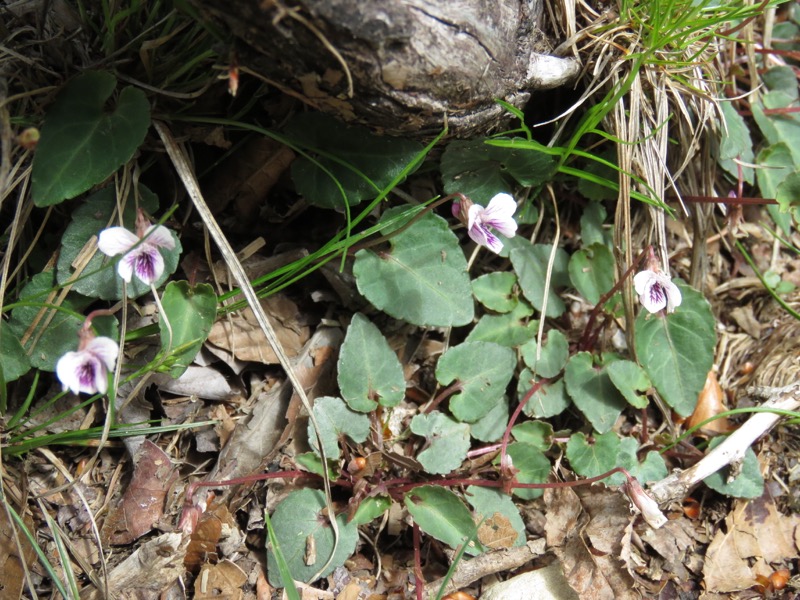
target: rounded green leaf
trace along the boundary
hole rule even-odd
[[[517,279],[514,273],[505,271],[488,273],[477,278],[472,281],[472,290],[477,300],[487,308],[499,313],[506,313],[511,311],[518,305],[519,300],[514,291]]]
[[[491,442],[498,441],[502,436],[508,423],[509,413],[509,402],[507,396],[504,396],[502,400],[494,405],[488,413],[475,422],[470,424],[470,434],[476,439],[485,442]]]
[[[375,306],[392,316],[420,326],[454,326],[465,325],[473,321],[474,309],[466,260],[456,237],[449,229],[447,222],[437,215],[427,213],[408,228],[390,239],[391,248],[383,253],[364,249],[357,253],[353,270],[359,291]],[[407,206],[387,211],[382,220],[387,221],[408,210]],[[401,225],[395,224],[390,228],[383,229],[383,234],[395,229]]]
[[[201,284],[191,287],[187,281],[169,282],[161,299],[163,314],[159,319],[162,349],[169,354],[170,376],[177,378],[184,373],[199,351],[203,343],[207,339],[216,317],[217,307],[217,297],[211,285]]]
[[[143,141],[150,123],[150,108],[145,94],[139,89],[128,87],[122,90],[111,110],[106,106],[116,86],[116,78],[108,72],[88,71],[76,77],[66,85],[48,111],[33,160],[31,190],[34,203],[40,207],[53,205],[74,197],[106,179],[131,158]]]
[[[726,466],[703,480],[706,485],[717,492],[728,496],[740,498],[758,498],[764,493],[764,482],[758,460],[752,448],[747,448],[741,466],[741,471],[736,477],[729,481],[732,471],[732,466]],[[717,437],[711,441],[709,450],[713,450],[717,446],[724,441],[725,437]]]
[[[427,441],[424,449],[415,457],[429,474],[445,474],[459,467],[467,455],[470,445],[470,426],[464,423],[460,423],[451,417],[440,412],[436,411],[429,414],[418,414],[411,420],[410,429],[414,434],[425,437]]]
[[[471,513],[460,499],[452,492],[441,486],[428,485],[417,487],[405,494],[405,504],[412,517],[421,530],[442,542],[454,548],[462,545],[476,533],[476,526],[472,519]],[[467,554],[478,554],[482,550],[473,540],[466,549]]]
[[[557,248],[555,256],[549,290],[545,288],[547,270],[551,249],[550,245],[539,244],[535,245],[525,244],[514,248],[509,255],[524,295],[537,310],[541,311],[544,305],[544,299],[547,298],[546,316],[553,318],[559,317],[564,311],[566,307],[563,301],[558,295],[557,290],[570,285],[568,274],[568,255],[563,249]]]
[[[578,474],[586,478],[598,476],[614,468],[619,450],[620,440],[615,432],[611,431],[606,433],[594,435],[591,443],[582,432],[573,433],[568,442],[566,449],[566,456],[573,470]]]
[[[369,523],[387,511],[391,505],[391,501],[389,497],[385,495],[377,495],[364,498],[359,504],[350,522],[357,526]]]
[[[75,273],[73,264],[84,251],[88,243],[92,243],[94,254],[81,272],[81,277],[72,283],[72,290],[85,296],[107,300],[118,300],[123,298],[123,279],[118,275],[116,263],[122,256],[108,257],[98,250],[93,238],[106,228],[120,224],[116,213],[117,203],[114,189],[111,185],[95,193],[82,205],[72,211],[72,218],[64,233],[56,272],[59,284],[65,285]],[[160,248],[165,264],[164,272],[154,284],[159,288],[177,268],[182,248],[177,236],[171,231],[175,244],[174,249]],[[158,208],[158,200],[150,190],[140,185],[139,207],[151,214]],[[135,203],[131,199],[124,206],[122,224],[131,231],[135,230],[136,210]],[[151,290],[135,276],[127,286],[128,298],[137,298]]]
[[[530,444],[542,451],[547,451],[551,446],[554,433],[552,425],[546,422],[540,421],[527,421],[514,426],[511,432],[516,441],[523,442]]]
[[[501,192],[510,192],[515,183],[525,186],[535,186],[548,181],[555,172],[555,162],[552,156],[534,149],[514,149],[487,145],[480,139],[465,141],[455,141],[450,143],[443,154],[441,164],[442,178],[446,194],[463,193],[475,202],[485,206],[494,195]]]
[[[556,329],[549,329],[537,361],[537,340],[531,340],[521,348],[522,355],[526,365],[540,377],[552,378],[559,374],[565,367],[569,354],[568,341],[562,332]]]
[[[775,198],[779,206],[781,211],[787,211],[800,206],[800,171],[795,170],[791,173],[778,185]]]
[[[642,462],[637,458],[638,444],[634,438],[619,438],[615,432],[610,431],[603,434],[596,434],[591,442],[580,432],[573,434],[567,444],[566,455],[574,471],[583,477],[596,477],[618,466],[623,467],[634,477],[642,483],[654,481],[666,477],[667,469],[663,459],[657,451],[650,451]],[[626,481],[623,473],[616,473],[604,480],[607,485],[620,485]]]
[[[667,315],[654,315],[641,311],[635,322],[635,345],[638,358],[656,388],[666,402],[680,415],[687,416],[693,412],[700,392],[705,384],[707,375],[712,366],[716,341],[715,320],[708,302],[701,294],[682,282],[676,282],[682,293],[682,303],[675,312]]]
[[[389,185],[424,149],[419,143],[408,139],[375,135],[364,127],[347,125],[332,117],[321,113],[301,113],[293,118],[287,125],[285,133],[293,142],[312,151],[321,151],[339,159],[335,160],[321,155],[316,156],[316,163],[302,155],[292,162],[291,173],[298,192],[312,204],[325,208],[344,208],[344,201],[338,183],[344,191],[349,205],[353,206],[368,198],[374,198],[380,190]],[[318,166],[323,165],[328,173]]]
[[[586,248],[576,251],[571,257],[569,263],[569,272],[572,283],[582,296],[592,305],[597,304],[602,296],[614,286],[615,260],[610,250],[604,244],[592,244]]]
[[[374,410],[379,404],[383,406],[395,406],[403,399],[405,392],[405,380],[401,364],[377,327],[361,314],[355,314],[351,322],[341,349],[338,364],[338,381],[341,393],[350,408],[355,411],[366,412]]]
[[[616,464],[627,469],[630,474],[643,484],[661,480],[668,475],[667,467],[662,456],[658,451],[652,450],[645,455],[644,460],[639,461],[639,445],[637,440],[632,437],[621,438]],[[624,482],[624,476],[616,473],[611,483],[620,484]]]
[[[611,232],[603,227],[607,216],[606,210],[601,202],[590,202],[583,211],[580,218],[581,230],[581,240],[584,245],[603,244],[608,245],[611,241]],[[612,193],[615,200],[618,193],[606,188],[601,188]],[[581,184],[586,181],[580,180]],[[616,180],[618,175],[613,178]]]
[[[721,102],[721,111],[724,117],[726,132],[720,141],[718,162],[721,167],[735,178],[742,176],[748,183],[753,184],[754,168],[741,165],[743,163],[752,165],[754,161],[753,144],[747,124],[731,102]]]
[[[533,309],[525,302],[521,300],[511,312],[499,315],[483,315],[471,330],[465,341],[485,341],[495,343],[512,348],[522,345],[536,336],[539,322],[528,318],[533,314]]]
[[[475,422],[489,412],[495,405],[501,401],[514,371],[516,360],[514,352],[509,348],[488,342],[465,342],[448,350],[439,360],[436,371],[437,380],[443,385],[448,385],[457,380],[460,382],[462,391],[450,398],[450,411],[456,418],[464,422]]]
[[[594,367],[592,355],[587,352],[580,352],[571,357],[566,366],[565,373],[565,381],[567,390],[573,402],[581,411],[596,430],[601,433],[605,433],[611,430],[626,405],[625,400],[612,382],[604,367]]]
[[[41,370],[54,371],[57,360],[67,352],[76,350],[79,342],[78,333],[84,322],[83,316],[78,316],[93,300],[70,292],[60,303],[61,310],[53,305],[57,292],[51,292],[56,285],[53,270],[35,275],[20,293],[19,302],[30,301],[31,305],[14,307],[8,326],[22,343],[31,365]],[[116,318],[109,316],[95,318],[92,323],[97,333],[114,339],[118,338]],[[33,331],[26,334],[33,323]],[[49,306],[41,306],[42,302]]]
[[[646,408],[649,403],[647,397],[643,395],[652,385],[645,371],[638,365],[632,361],[620,360],[608,365],[607,372],[612,382],[629,403],[633,406],[640,409]]]
[[[364,442],[369,434],[370,425],[369,419],[366,415],[352,411],[343,400],[333,397],[319,397],[314,402],[313,411],[320,429],[319,433],[323,443],[326,456],[329,460],[336,459],[340,456],[339,439],[345,436],[358,443]],[[309,419],[307,435],[313,451],[318,452],[319,446],[312,421]]]
[[[541,418],[548,418],[562,413],[570,404],[570,399],[566,391],[563,378],[541,385],[524,406],[523,411],[527,416]],[[524,369],[519,377],[517,392],[520,402],[526,396],[536,380],[529,369]]]
[[[516,475],[517,481],[521,483],[545,483],[548,479],[552,465],[547,457],[535,446],[522,442],[516,442],[508,445],[507,452],[512,460],[513,467],[519,471]],[[540,497],[543,493],[543,489],[514,488],[513,493],[520,498],[528,500]]]
[[[334,549],[334,536],[326,513],[327,509],[323,492],[311,488],[292,492],[277,506],[271,518],[277,540],[293,578],[302,581],[307,581],[316,574],[328,561]],[[345,515],[338,515],[337,522],[339,533],[339,541],[333,559],[321,576],[325,577],[343,564],[353,554],[358,538],[358,531],[355,523],[347,523]],[[280,575],[277,562],[271,548],[267,548],[269,583],[276,587],[283,587],[290,582],[284,582]]]
[[[781,142],[762,149],[757,156],[757,163],[760,168],[755,171],[759,189],[763,198],[776,198],[778,187],[795,168],[791,151],[785,143]]]
[[[2,371],[2,382],[7,383],[14,381],[29,371],[31,367],[30,361],[18,339],[6,324],[0,324],[0,368]]]

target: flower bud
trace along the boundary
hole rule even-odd
[[[625,492],[632,503],[641,513],[646,522],[653,528],[657,529],[663,526],[668,520],[661,511],[656,501],[648,494],[644,490],[636,479],[632,477],[628,477],[627,483],[622,486]]]

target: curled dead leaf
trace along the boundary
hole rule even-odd
[[[727,410],[724,401],[724,393],[714,372],[709,371],[704,387],[699,395],[697,404],[693,413],[684,423],[687,428],[693,427]],[[728,433],[733,430],[733,425],[726,417],[713,420],[702,427],[699,432],[712,436]]]

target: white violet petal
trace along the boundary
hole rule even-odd
[[[138,237],[132,232],[123,227],[112,227],[104,230],[98,235],[98,247],[103,254],[110,256],[114,256],[126,253],[140,241]]]

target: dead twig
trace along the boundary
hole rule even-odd
[[[726,466],[741,462],[747,449],[759,438],[773,427],[781,419],[782,415],[769,412],[758,412],[752,416],[739,428],[695,465],[682,471],[673,473],[664,479],[650,486],[649,491],[656,501],[661,504],[685,498],[691,489],[707,477]],[[760,408],[790,411],[800,409],[800,381],[781,388],[751,388],[748,392],[754,395],[767,398]]]

